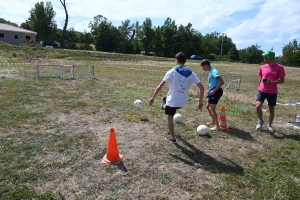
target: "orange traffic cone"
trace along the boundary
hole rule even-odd
[[[225,109],[223,105],[222,108],[221,113],[219,119],[219,124],[220,128],[224,130],[228,130],[229,128],[228,124],[227,126],[226,118]]]
[[[117,164],[121,163],[123,156],[119,154],[118,149],[115,133],[114,128],[111,128],[110,130],[110,134],[107,148],[107,152],[104,156],[101,163],[108,164]]]

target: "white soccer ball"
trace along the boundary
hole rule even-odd
[[[205,125],[199,125],[197,128],[197,133],[200,135],[206,135],[207,134],[209,130],[207,126]]]
[[[139,107],[141,107],[143,103],[142,102],[142,101],[138,99],[134,101],[134,106]]]
[[[181,122],[183,118],[181,114],[177,113],[173,116],[173,120],[178,123],[180,123]]]

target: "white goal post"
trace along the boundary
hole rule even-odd
[[[240,75],[222,74],[221,75],[221,76],[224,81],[223,90],[231,89],[239,91],[240,89],[241,83],[241,79],[242,79]],[[208,86],[208,73],[203,73],[199,75],[199,77],[201,81],[204,86]]]
[[[94,78],[94,65],[52,65],[44,64],[42,65],[36,65],[36,77],[37,79],[44,78],[52,78],[71,79],[85,78],[84,77]]]
[[[60,65],[36,65],[36,77],[37,79],[42,78],[62,78],[62,66]]]

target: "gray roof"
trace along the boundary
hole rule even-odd
[[[28,33],[37,35],[36,34],[38,33],[36,32],[25,29],[17,27],[2,23],[0,23],[0,31],[4,31],[17,32]]]

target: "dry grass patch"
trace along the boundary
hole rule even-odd
[[[91,65],[95,65],[95,80],[89,77],[73,80],[49,79],[35,79],[35,68],[26,66],[17,67],[17,76],[0,80],[2,92],[0,96],[2,103],[0,119],[1,124],[0,145],[0,194],[3,199],[64,199],[297,199],[299,192],[300,163],[299,158],[299,130],[287,125],[287,121],[293,120],[298,111],[298,107],[284,106],[277,106],[274,124],[275,134],[254,131],[257,118],[253,105],[256,94],[258,65],[248,65],[236,63],[212,63],[223,74],[235,73],[242,76],[241,91],[226,90],[217,108],[221,111],[221,105],[226,107],[227,124],[231,127],[228,131],[209,132],[207,136],[202,137],[196,134],[196,127],[211,120],[206,110],[197,111],[197,95],[196,88],[192,87],[187,107],[178,111],[183,115],[183,122],[174,126],[178,140],[177,146],[168,143],[163,139],[168,133],[166,117],[160,109],[160,98],[168,92],[166,86],[151,107],[147,106],[148,101],[158,83],[162,80],[165,72],[173,66],[175,62],[149,61],[105,61],[43,60],[43,63],[61,63]],[[125,157],[120,165],[106,165],[101,163],[107,147],[110,127],[115,128],[119,152]],[[286,102],[298,99],[297,77],[288,75],[286,83],[280,86],[279,101]],[[198,75],[203,73],[198,63],[187,63]],[[141,99],[144,103],[141,108],[133,107],[134,99]],[[298,73],[299,69],[286,68],[287,74]],[[9,69],[5,66],[0,66],[1,74]],[[162,71],[148,71],[139,69],[156,69]],[[130,70],[124,68],[135,68]]]

